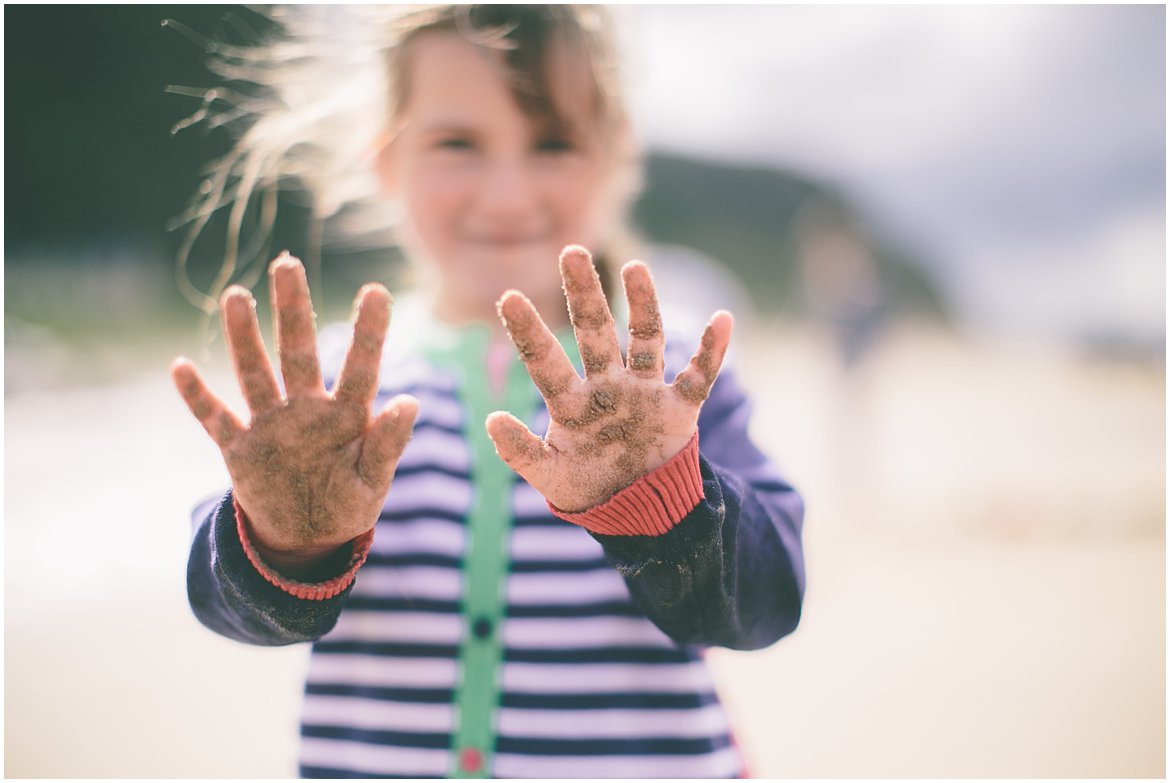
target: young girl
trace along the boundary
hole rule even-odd
[[[236,418],[184,358],[174,362],[173,381],[224,456],[233,486],[219,502],[198,512],[188,571],[190,603],[204,625],[230,638],[264,646],[313,641],[302,716],[301,771],[304,776],[507,777],[736,777],[745,770],[702,658],[705,646],[755,649],[770,645],[797,625],[804,585],[800,499],[747,437],[749,403],[721,363],[731,335],[731,315],[716,313],[688,362],[687,345],[666,340],[650,273],[639,261],[620,268],[629,328],[617,330],[604,291],[602,255],[629,197],[629,129],[607,58],[612,43],[596,9],[565,6],[443,6],[405,12],[386,58],[392,91],[384,145],[373,160],[385,197],[400,207],[400,243],[436,280],[431,310],[383,345],[392,309],[387,289],[370,283],[358,295],[352,327],[325,329],[318,341],[304,268],[286,253],[270,267],[282,388],[264,349],[250,292],[234,285],[221,298],[224,331],[251,419]]]

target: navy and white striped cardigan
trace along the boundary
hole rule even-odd
[[[766,647],[796,628],[804,589],[801,499],[748,438],[749,403],[725,368],[700,413],[697,471],[704,498],[664,535],[598,535],[554,517],[544,499],[495,457],[482,422],[490,410],[509,409],[539,433],[548,425],[543,402],[517,360],[510,369],[507,393],[494,398],[483,391],[488,332],[481,327],[458,329],[428,327],[425,349],[406,355],[387,350],[378,404],[403,391],[420,399],[419,415],[359,574],[333,598],[307,601],[273,584],[248,560],[230,494],[198,514],[188,573],[190,604],[203,624],[226,637],[261,646],[313,641],[302,715],[301,774],[307,777],[737,777],[745,770],[701,654],[707,645],[749,650]],[[324,367],[336,367],[346,339],[328,330],[322,335]],[[675,371],[687,361],[677,342],[668,346],[667,367]],[[569,336],[561,340],[575,361],[575,346]]]

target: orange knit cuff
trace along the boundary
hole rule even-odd
[[[604,503],[581,512],[565,512],[548,503],[551,512],[558,517],[598,534],[632,536],[636,535],[655,536],[667,533],[705,498],[699,464],[698,432],[687,445],[666,463],[616,494]]]
[[[333,598],[345,591],[356,578],[356,573],[364,563],[370,551],[374,536],[374,529],[351,540],[353,551],[345,572],[335,578],[319,583],[307,583],[291,579],[280,574],[263,561],[252,540],[249,532],[247,516],[237,501],[233,498],[238,535],[248,560],[267,581],[283,591],[301,599],[310,600],[325,600]]]

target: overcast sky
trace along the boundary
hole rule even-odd
[[[618,12],[626,42],[627,77],[639,131],[649,146],[737,162],[764,162],[790,167],[845,186],[885,229],[929,254],[972,319],[1042,334],[1111,331],[1144,338],[1165,333],[1165,12],[1163,6],[994,6],[980,7],[920,6],[626,6]]]

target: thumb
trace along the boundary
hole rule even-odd
[[[534,479],[545,458],[545,446],[541,439],[531,432],[526,425],[514,416],[506,412],[498,411],[487,416],[485,424],[489,436],[493,441],[498,455],[508,466],[535,487]]]
[[[418,412],[418,400],[408,395],[399,395],[389,401],[372,421],[358,462],[358,472],[367,485],[380,489],[389,487],[399,460],[411,436],[414,422]]]

